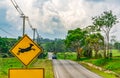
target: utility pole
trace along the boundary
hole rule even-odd
[[[29,17],[26,16],[22,16],[23,20],[23,37],[25,34],[25,19]]]
[[[22,11],[17,4],[15,0],[11,0],[12,3],[18,12],[21,16],[22,19],[23,17],[23,37],[25,34],[25,19],[29,17],[25,16],[25,15]]]
[[[33,28],[33,41],[35,41],[35,34],[36,28]]]

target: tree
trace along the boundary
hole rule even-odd
[[[98,52],[100,48],[100,46],[104,44],[104,37],[99,33],[93,33],[95,34],[90,34],[86,39],[86,43],[89,48],[94,50],[95,52],[95,58],[99,57],[98,56]]]
[[[49,42],[45,43],[44,49],[48,52],[53,52],[53,42]]]
[[[58,52],[65,52],[66,50],[66,49],[65,45],[64,40],[60,39],[55,39],[55,44],[57,53]]]
[[[64,42],[64,40],[60,39],[56,39],[50,42],[45,43],[45,47],[44,48],[49,52],[64,52],[66,50]]]
[[[10,55],[9,49],[14,45],[17,40],[16,39],[8,38],[1,38],[0,36],[0,53],[2,54],[6,54]]]
[[[115,42],[114,45],[115,49],[119,50],[120,52],[120,42]]]
[[[84,46],[85,42],[86,34],[88,32],[81,30],[83,29],[78,28],[74,30],[69,30],[66,38],[65,43],[67,47],[74,47],[76,49],[77,55],[77,59],[80,59],[82,49],[80,49]]]
[[[118,23],[116,15],[114,15],[112,14],[112,11],[106,11],[102,14],[100,16],[97,16],[91,19],[93,20],[93,23],[97,27],[97,30],[103,31],[105,33],[105,39],[106,39],[106,48],[107,48],[107,55],[109,54],[109,42],[110,40],[109,39],[110,30],[111,30],[111,28],[113,27],[113,25],[115,25],[116,23]],[[106,59],[106,51],[105,51],[105,55],[104,55]],[[108,56],[107,56],[108,57]]]
[[[83,29],[89,33],[87,34],[92,34],[98,31],[97,30],[97,29],[95,25],[90,25],[86,27]]]

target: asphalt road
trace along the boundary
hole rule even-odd
[[[53,66],[54,70],[55,78],[103,78],[94,73],[88,70],[79,64],[73,61],[67,60],[53,60]]]
[[[48,52],[48,59],[51,60],[52,60],[53,53],[52,52]]]

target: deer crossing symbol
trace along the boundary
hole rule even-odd
[[[31,47],[35,46],[34,45],[30,43],[28,47],[24,48],[19,48],[17,55],[20,55],[20,53],[28,52],[32,50],[35,51],[35,49]]]

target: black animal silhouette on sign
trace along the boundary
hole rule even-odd
[[[17,55],[20,55],[20,53],[28,52],[32,50],[36,50],[35,49],[31,47],[35,45],[31,44],[30,43],[29,47],[25,48],[19,48]]]

